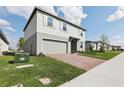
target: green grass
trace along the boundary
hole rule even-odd
[[[54,59],[47,57],[29,57],[31,58],[29,63],[32,64],[34,64],[34,67],[25,68],[21,69],[16,69],[16,65],[21,65],[22,63],[11,64],[7,62],[14,59],[14,57],[10,56],[2,56],[4,57],[0,57],[0,87],[4,87],[5,86],[7,87],[22,83],[24,86],[25,87],[34,87],[47,86],[51,87],[58,86],[72,79],[85,72],[85,71],[70,65]],[[52,82],[50,84],[46,85],[41,84],[38,80],[39,78],[43,78],[44,77],[48,77],[52,79]]]
[[[90,52],[80,53],[80,55],[84,56],[95,57],[93,58],[98,58],[106,60],[108,60],[116,56],[122,52],[120,51],[110,51],[108,52]]]

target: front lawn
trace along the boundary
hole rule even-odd
[[[102,59],[107,60],[108,60],[116,56],[122,52],[120,51],[112,51],[104,52],[100,52],[94,51],[96,52],[84,52],[80,53],[80,55],[85,56],[93,57]]]
[[[18,69],[16,69],[16,65],[21,65],[20,63],[12,64],[8,63],[9,61],[14,59],[14,57],[12,56],[2,56],[4,57],[0,57],[0,87],[4,87],[5,86],[7,87],[12,86],[18,84],[23,84],[25,88],[26,87],[36,87],[49,86],[53,87],[54,86],[58,86],[72,79],[85,72],[85,71],[70,65],[54,59],[47,57],[29,57],[31,58],[29,64],[33,64],[35,66],[33,67]],[[46,85],[41,84],[38,80],[40,78],[44,78],[42,77],[47,77],[52,79],[52,82],[50,84]]]

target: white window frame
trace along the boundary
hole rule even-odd
[[[49,16],[47,17],[47,26],[49,26],[49,27],[53,27],[53,24],[54,22],[53,22],[53,17]],[[50,18],[50,19],[49,19]],[[50,22],[50,23],[49,23]],[[49,25],[50,24],[50,25]]]
[[[49,17],[52,17],[53,23],[52,21],[53,25],[51,26],[50,27],[47,23],[49,15],[44,14],[43,17],[43,25],[50,28],[55,28],[55,22],[54,24],[55,19],[51,16]]]
[[[67,32],[67,23],[65,22],[60,22],[60,30],[66,32]],[[66,26],[66,30],[64,30],[64,23]]]

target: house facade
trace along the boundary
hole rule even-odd
[[[4,33],[3,33],[1,29],[0,30],[0,55],[3,53],[1,52],[8,51],[9,46],[9,42],[6,37]]]
[[[90,48],[94,49],[92,50],[95,51],[97,50],[97,46],[96,42],[90,41],[86,41],[85,44],[85,49],[86,51],[90,51]]]
[[[112,50],[115,51],[122,49],[121,48],[121,46],[112,45]]]
[[[96,50],[99,51],[100,51],[100,49],[103,45],[101,41],[95,41],[96,45]]]
[[[62,53],[73,53],[79,51],[85,51],[85,32],[86,30],[76,25],[61,18],[42,9],[36,6],[32,13],[23,31],[24,31],[24,38],[25,40],[24,51],[29,53],[33,55],[39,55],[41,53],[45,54]]]
[[[107,49],[109,50],[107,51],[112,51],[112,45],[108,44]]]

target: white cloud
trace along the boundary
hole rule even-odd
[[[118,20],[124,18],[124,7],[120,6],[122,7],[118,7],[118,9],[112,14],[108,16],[107,21],[110,22]]]
[[[7,32],[4,32],[5,35],[11,35]]]
[[[0,7],[0,15],[1,15],[7,16],[8,12],[7,14],[6,7]]]
[[[78,25],[80,25],[80,24],[83,18],[84,20],[87,16],[87,14],[83,12],[83,7],[75,6],[63,6],[65,7],[60,7],[58,8],[58,12],[62,12],[64,15],[65,19],[74,23]]]
[[[10,24],[7,20],[1,19],[0,20],[0,27],[4,27],[10,25]]]
[[[16,30],[11,27],[6,27],[7,30],[15,32],[15,31]]]
[[[123,35],[116,34],[118,35],[113,35],[111,39],[111,44],[113,45],[122,46],[120,47],[124,48],[124,44],[123,37],[124,39]]]
[[[6,8],[7,12],[10,14],[12,14],[24,17],[26,19],[28,19],[32,12],[34,8],[34,6],[9,6],[7,7]],[[57,14],[54,9],[53,6],[38,6],[41,8],[56,15],[57,15]]]
[[[116,35],[112,36],[113,39],[117,39],[120,38],[120,35]]]
[[[32,6],[27,6],[29,7],[23,6],[7,6],[6,8],[8,13],[20,16],[25,17],[23,18],[28,19],[34,7]]]
[[[39,7],[47,11],[56,15],[58,14],[56,13],[53,6],[41,6]]]

